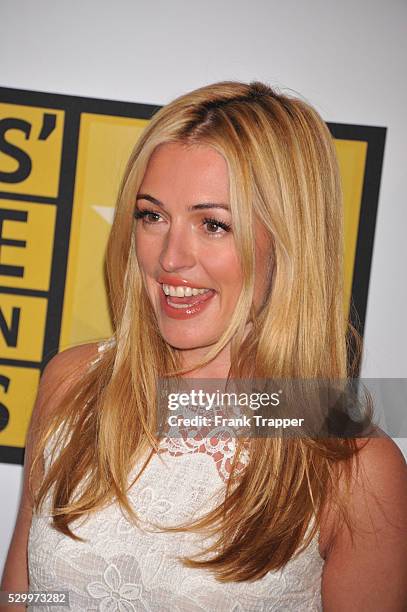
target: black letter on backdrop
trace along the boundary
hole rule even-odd
[[[0,330],[4,338],[7,345],[8,346],[16,347],[17,345],[18,334],[20,315],[20,307],[12,307],[12,319],[11,324],[12,325],[8,326],[2,311],[0,307]]]
[[[7,118],[0,121],[0,151],[16,160],[19,164],[17,170],[13,172],[4,172],[0,171],[0,181],[8,183],[18,183],[23,181],[30,175],[32,167],[32,163],[30,158],[26,152],[14,145],[8,142],[5,137],[8,130],[15,129],[22,131],[25,135],[26,140],[29,138],[31,129],[31,124],[23,120],[14,118]]]
[[[5,429],[9,421],[9,412],[7,408],[4,404],[0,402],[0,431]],[[4,388],[5,392],[7,392],[9,387],[10,379],[4,375],[0,375],[0,386]]]
[[[28,212],[24,211],[8,209],[0,209],[0,255],[2,245],[24,248],[26,245],[26,241],[22,240],[7,238],[2,236],[3,228],[3,221],[7,219],[10,220],[23,222],[27,222]],[[17,266],[5,264],[2,264],[0,259],[0,275],[18,277],[22,278],[24,275],[24,268],[21,266]]]

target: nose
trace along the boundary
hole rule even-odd
[[[186,268],[190,268],[194,266],[196,262],[193,245],[193,237],[190,230],[183,224],[177,226],[174,222],[166,234],[160,255],[159,261],[163,269],[168,272],[172,272]]]

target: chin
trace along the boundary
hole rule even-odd
[[[164,340],[173,348],[180,350],[191,350],[204,348],[208,348],[212,345],[216,343],[216,339],[208,337],[196,336],[193,335],[189,336],[185,334],[178,333],[166,333],[161,329],[161,334]]]

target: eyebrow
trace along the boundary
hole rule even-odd
[[[228,205],[221,203],[216,203],[206,202],[204,203],[199,203],[188,207],[187,211],[197,210],[201,210],[217,208],[222,209],[229,211],[230,209]],[[158,205],[156,206],[164,207],[164,205],[161,201],[154,197],[148,194],[141,193],[136,195],[136,201],[140,199],[144,199],[152,203]]]

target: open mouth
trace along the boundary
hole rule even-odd
[[[205,301],[213,296],[214,290],[207,288],[199,288],[174,286],[163,284],[162,289],[166,297],[167,304],[174,308],[185,309],[189,307]]]
[[[209,288],[199,288],[174,286],[161,284],[161,302],[165,313],[172,318],[188,318],[201,312],[211,298],[215,297],[216,291]]]

